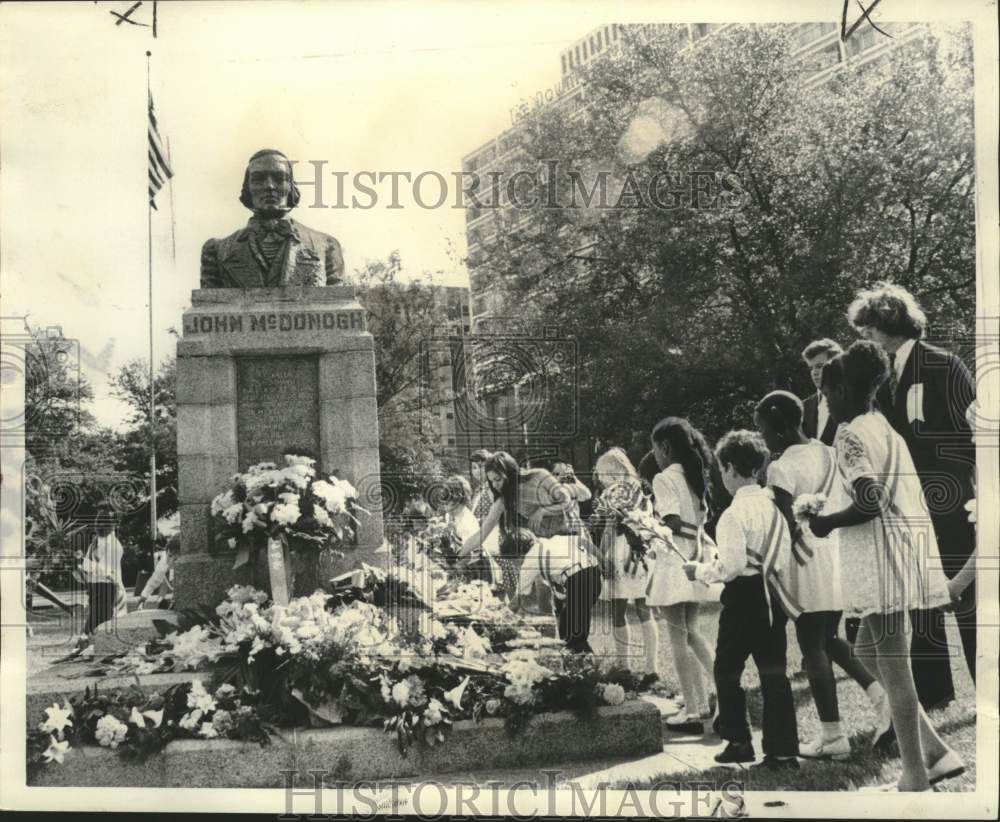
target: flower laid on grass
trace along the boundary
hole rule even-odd
[[[138,687],[102,691],[88,687],[82,696],[73,697],[65,708],[54,706],[46,712],[46,720],[27,733],[27,763],[30,770],[52,763],[62,763],[66,752],[79,743],[93,744],[113,750],[126,757],[143,758],[162,750],[173,738],[186,737],[239,739],[267,744],[270,732],[258,714],[255,694],[230,687],[218,688],[213,697],[199,680],[171,686],[162,693],[148,694]],[[59,739],[55,734],[65,734],[66,739]]]
[[[105,747],[116,748],[125,738],[128,731],[128,726],[111,714],[107,714],[98,720],[95,731],[95,737],[98,744]]]
[[[56,733],[59,739],[63,738],[66,729],[73,726],[72,716],[74,709],[66,702],[62,708],[57,703],[46,709],[46,719],[41,726],[41,730],[48,733]]]
[[[44,762],[55,762],[59,764],[63,763],[65,754],[70,750],[70,745],[68,741],[59,741],[54,737],[50,737],[51,743],[48,748],[43,752]]]

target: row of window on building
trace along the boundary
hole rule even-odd
[[[561,68],[564,75],[588,62],[591,58],[609,48],[611,44],[618,41],[622,27],[618,24],[610,24],[594,32],[561,55]]]

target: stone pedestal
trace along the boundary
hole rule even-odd
[[[218,604],[231,584],[252,584],[266,588],[267,566],[232,568],[236,553],[216,541],[210,510],[211,500],[229,486],[233,474],[265,459],[281,464],[287,451],[309,452],[317,458],[317,471],[349,479],[358,489],[361,503],[372,515],[361,518],[356,547],[349,549],[347,559],[321,564],[332,575],[373,560],[383,538],[379,489],[378,430],[373,339],[366,329],[365,312],[355,298],[352,286],[242,289],[204,289],[192,291],[192,305],[183,315],[183,337],[177,344],[177,421],[181,554],[175,566],[175,608]]]

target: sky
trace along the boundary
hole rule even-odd
[[[108,375],[128,360],[149,354],[146,115],[146,50],[152,51],[150,83],[162,136],[168,141],[175,178],[157,197],[159,210],[153,214],[153,342],[156,362],[172,353],[183,311],[199,281],[199,251],[206,238],[226,236],[244,225],[250,213],[237,201],[246,160],[259,147],[279,148],[302,163],[320,161],[327,172],[393,171],[455,173],[464,156],[511,125],[510,108],[560,80],[559,52],[598,26],[618,22],[682,19],[707,22],[734,19],[733,6],[690,0],[652,3],[538,2],[222,2],[158,4],[158,38],[147,28],[114,22],[133,2],[0,4],[0,269],[4,316],[25,315],[34,326],[61,326],[64,336],[79,341],[82,371],[96,390],[95,414],[101,424],[120,426],[125,408],[108,393]],[[391,208],[386,182],[376,208],[298,208],[293,217],[342,241],[348,273],[398,248],[408,277],[439,270],[441,284],[467,286],[463,210],[453,207],[419,208],[404,185],[399,208]],[[842,4],[837,0],[795,5],[797,19],[837,19]],[[788,4],[761,0],[743,11],[776,20],[787,19]],[[131,19],[150,22],[152,2],[145,0]],[[334,176],[325,178],[324,201],[334,203]],[[424,196],[433,200],[436,189],[429,182]]]
[[[349,181],[358,171],[435,171],[447,176],[461,169],[461,157],[510,125],[510,107],[559,79],[559,51],[607,18],[566,17],[557,7],[523,16],[505,14],[500,6],[424,6],[417,4],[286,2],[158,4],[158,31],[114,22],[132,2],[4,5],[0,10],[2,58],[2,257],[5,315],[26,314],[33,325],[62,327],[64,335],[80,342],[82,368],[98,394],[94,410],[101,424],[119,425],[123,409],[107,392],[107,374],[131,358],[149,356],[146,178],[146,49],[151,50],[151,86],[162,137],[169,141],[174,191],[161,190],[153,217],[154,357],[159,361],[174,350],[168,328],[181,326],[181,314],[198,284],[200,247],[207,238],[226,236],[244,225],[250,213],[236,200],[248,156],[261,147],[275,147],[302,161],[325,161],[324,172],[347,171]],[[389,184],[383,183],[375,209],[299,208],[292,216],[341,240],[348,272],[399,249],[407,276],[440,270],[442,284],[467,286],[463,210],[450,207],[420,209],[403,182],[398,209],[390,209]],[[323,202],[335,203],[334,176],[324,182]],[[134,11],[132,19],[149,22],[151,2]],[[432,177],[423,190],[425,203],[437,199]]]

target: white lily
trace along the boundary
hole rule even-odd
[[[466,676],[464,680],[459,685],[444,693],[444,698],[453,705],[457,710],[461,710],[461,700],[465,690],[470,680],[470,676]]]
[[[67,751],[71,748],[68,741],[57,741],[55,737],[51,737],[51,742],[49,747],[43,754],[46,762],[55,762],[61,764]]]
[[[156,711],[151,710],[143,712],[143,716],[151,720],[154,728],[159,728],[162,723],[164,712],[163,708]]]
[[[73,710],[67,702],[61,709],[58,704],[54,704],[50,707],[46,709],[46,719],[42,725],[42,730],[57,733],[61,736],[65,728],[73,725],[72,718]]]

